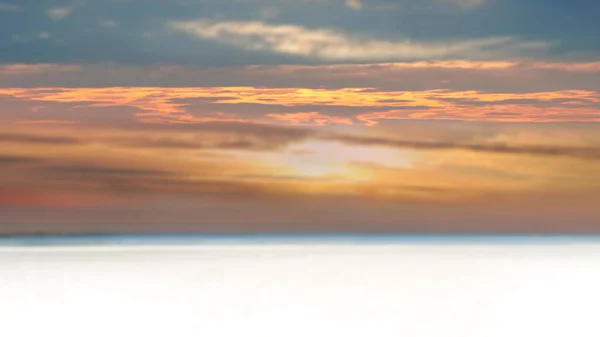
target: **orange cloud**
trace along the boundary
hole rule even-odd
[[[449,120],[480,121],[505,122],[566,122],[573,121],[600,122],[600,111],[596,109],[566,108],[551,108],[525,107],[517,105],[506,105],[502,106],[467,108],[439,109],[434,109],[422,111],[416,110],[393,110],[368,113],[357,115],[356,119],[368,126],[378,125],[380,121],[385,120],[422,119]]]
[[[345,124],[349,125],[353,124],[351,118],[345,118],[341,117],[331,116],[324,115],[318,112],[307,112],[303,113],[275,114],[268,114],[267,116],[275,119],[279,121],[288,122],[294,125],[318,125],[320,126],[328,124]]]
[[[429,90],[425,91],[379,91],[373,88],[315,89],[297,88],[214,87],[209,88],[114,87],[110,88],[72,88],[0,89],[0,94],[23,100],[68,103],[75,103],[75,107],[133,107],[142,110],[138,115],[143,122],[195,123],[210,121],[249,121],[244,116],[219,112],[200,117],[187,113],[186,108],[190,103],[189,99],[209,99],[209,104],[250,104],[287,107],[302,106],[314,106],[314,112],[291,113],[273,113],[266,116],[278,121],[301,123],[311,122],[320,125],[331,123],[350,124],[352,116],[370,126],[378,119],[395,119],[399,118],[516,121],[598,121],[600,117],[600,96],[598,92],[585,90],[567,90],[548,92],[514,93],[494,93],[474,91]],[[344,117],[328,116],[317,108],[331,106],[373,108],[370,112],[354,114],[350,112]]]

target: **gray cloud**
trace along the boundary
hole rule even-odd
[[[463,8],[464,8],[468,9],[477,7],[485,4],[489,0],[438,0],[443,3],[448,3],[455,4]]]
[[[173,137],[132,137],[113,139],[106,139],[108,143],[126,147],[153,148],[178,149],[222,149],[270,151],[280,149],[292,142],[297,140],[293,138],[273,140],[258,138],[252,138],[236,136],[226,137],[220,136],[216,137],[221,139],[214,140],[202,140],[203,136],[198,135],[193,139],[184,139]],[[221,138],[229,138],[226,140]],[[213,137],[205,137],[208,138],[215,138]]]
[[[145,131],[150,130],[193,132],[206,132],[227,133],[240,135],[251,136],[274,142],[286,142],[299,141],[308,138],[315,133],[316,129],[312,128],[298,127],[277,125],[246,122],[228,122],[185,123],[175,124],[134,124],[126,126],[125,129]]]
[[[4,11],[9,12],[15,12],[23,10],[19,7],[13,4],[8,3],[0,2],[0,12]]]
[[[181,148],[227,148],[273,150],[295,143],[311,139],[317,139],[342,142],[347,144],[373,146],[385,146],[399,148],[409,148],[425,150],[464,150],[489,153],[560,157],[594,160],[600,160],[600,148],[595,146],[585,147],[542,145],[515,145],[499,143],[470,143],[473,137],[492,136],[516,130],[524,126],[504,125],[492,125],[484,123],[432,122],[420,121],[403,123],[404,129],[398,125],[387,127],[388,132],[398,133],[405,129],[414,137],[419,137],[419,133],[431,131],[437,132],[442,125],[453,130],[446,135],[447,140],[430,142],[410,140],[401,140],[390,137],[380,137],[358,136],[348,134],[325,131],[318,128],[286,126],[238,122],[214,122],[195,124],[148,125],[149,128],[165,131],[200,132],[213,132],[236,135],[233,140],[222,142],[205,143],[198,141],[181,140],[173,138],[134,138],[129,140],[129,146],[149,146]],[[577,132],[584,138],[595,130],[595,125],[571,123],[562,123],[559,130]],[[548,125],[534,125],[529,127],[542,132],[549,132],[556,129]],[[420,132],[409,132],[415,128]],[[590,138],[589,142],[594,142],[594,138]]]
[[[174,174],[172,172],[160,170],[152,170],[132,168],[120,168],[89,165],[65,165],[63,166],[56,166],[40,167],[41,170],[47,173],[55,173],[73,175],[84,175],[107,176],[169,176]]]
[[[4,155],[0,154],[0,165],[24,164],[31,163],[35,163],[41,161],[41,159],[40,158],[32,157],[22,156]]]
[[[497,143],[487,144],[475,144],[448,142],[427,142],[400,140],[389,138],[369,137],[335,134],[320,135],[319,138],[330,140],[343,142],[348,144],[372,146],[386,146],[400,148],[410,148],[422,150],[464,150],[480,152],[503,154],[512,154],[542,156],[565,157],[593,160],[600,160],[600,147],[581,147],[530,145],[514,145]]]
[[[132,166],[125,167],[108,165],[86,164],[73,164],[42,165],[33,168],[30,174],[35,175],[41,175],[46,178],[42,181],[37,181],[35,187],[61,191],[79,191],[110,194],[111,198],[120,199],[132,194],[140,195],[146,192],[172,192],[183,193],[188,188],[185,181],[179,176],[177,172],[165,170]]]
[[[203,143],[193,140],[178,139],[171,137],[157,137],[153,138],[143,137],[131,137],[125,138],[109,139],[110,143],[125,147],[137,147],[158,148],[181,149],[201,149],[207,147]]]
[[[600,148],[595,146],[521,145],[517,144],[472,142],[473,137],[498,135],[503,129],[510,130],[510,126],[492,128],[485,132],[481,131],[482,124],[474,129],[468,129],[464,123],[446,123],[455,130],[447,135],[447,140],[435,141],[400,140],[393,137],[381,136],[374,137],[353,135],[328,131],[315,127],[286,126],[244,122],[208,122],[206,123],[172,124],[130,124],[118,125],[117,130],[165,132],[169,134],[153,136],[126,136],[77,138],[58,136],[38,136],[30,134],[12,133],[0,133],[0,142],[17,142],[54,145],[74,145],[94,142],[126,147],[138,147],[176,149],[231,149],[253,151],[273,151],[282,149],[289,145],[312,139],[343,142],[352,145],[381,146],[427,150],[462,150],[491,153],[556,157],[566,157],[591,160],[600,160]],[[580,135],[593,143],[595,138],[587,135],[594,130],[594,126],[563,124],[563,131],[573,129],[573,132],[585,132]],[[407,123],[405,127],[413,125],[423,131],[440,128],[442,122],[437,123]],[[103,172],[94,169],[88,170],[84,168],[79,172]],[[400,132],[397,126],[391,130],[388,126],[388,131]],[[420,135],[409,132],[414,138]],[[174,136],[173,132],[181,132]]]
[[[323,88],[334,89],[351,87],[362,88],[375,88],[381,91],[414,91],[444,89],[460,91],[475,90],[482,92],[505,92],[516,93],[567,90],[579,90],[600,91],[600,63],[539,63],[523,61],[503,67],[486,67],[486,63],[449,62],[378,64],[322,66],[262,66],[240,67],[205,67],[174,65],[149,66],[145,65],[58,65],[54,64],[38,65],[0,65],[0,73],[11,76],[0,76],[0,88],[78,87],[148,86],[155,87],[201,87],[246,86],[282,88]],[[200,104],[199,99],[181,99],[181,103]]]
[[[107,193],[117,199],[133,195],[143,198],[147,196],[174,195],[196,198],[209,196],[228,199],[242,199],[250,197],[257,197],[263,200],[272,198],[278,195],[287,195],[286,191],[258,182],[229,180],[225,179],[203,178],[196,173],[194,179],[190,179],[184,174],[179,172],[156,169],[142,169],[144,168],[91,165],[64,164],[55,166],[39,166],[36,171],[43,174],[46,178],[44,182],[39,182],[37,187],[64,189],[74,191],[78,190],[87,192],[91,189],[97,193]]]
[[[12,142],[33,143],[38,144],[61,145],[63,144],[68,145],[79,144],[83,142],[76,138],[61,136],[42,136],[29,134],[17,133],[0,133],[0,142]]]
[[[195,140],[183,140],[175,138],[132,138],[119,143],[128,146],[201,149],[206,148],[226,148],[246,150],[275,150],[296,143],[311,139],[317,139],[342,142],[350,145],[384,146],[398,148],[410,148],[422,150],[463,150],[490,153],[574,158],[590,160],[600,160],[600,148],[595,146],[586,146],[524,145],[516,145],[500,143],[469,143],[472,137],[482,136],[480,127],[470,131],[456,123],[455,131],[447,135],[450,139],[442,141],[431,141],[401,140],[390,137],[380,137],[360,136],[326,131],[315,128],[307,128],[260,124],[231,122],[211,122],[211,123],[177,125],[158,125],[152,126],[164,130],[218,132],[237,136],[227,141],[201,142],[201,136]],[[439,122],[428,126],[427,122],[414,125],[422,130],[441,127]],[[582,126],[573,129],[588,132],[594,129],[593,125],[587,128]],[[501,132],[502,128],[489,130],[488,136],[492,136]]]

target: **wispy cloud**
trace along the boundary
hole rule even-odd
[[[253,51],[262,51],[308,58],[336,61],[384,61],[423,60],[445,58],[486,58],[521,54],[550,47],[551,43],[540,41],[523,41],[510,37],[494,37],[448,42],[425,42],[413,41],[407,38],[399,40],[385,40],[327,29],[312,29],[297,25],[273,25],[260,21],[219,21],[202,19],[193,21],[172,21],[167,26],[176,31],[180,31],[202,39],[211,40]]]
[[[98,22],[99,26],[106,28],[114,28],[118,27],[118,24],[113,20],[105,19],[107,20],[101,20]]]
[[[373,146],[386,146],[400,148],[409,148],[421,150],[462,150],[495,154],[530,155],[534,156],[567,157],[590,160],[600,160],[600,147],[594,147],[553,146],[533,145],[518,145],[502,143],[486,143],[472,144],[452,142],[435,142],[411,141],[388,138],[361,136],[341,135],[326,134],[319,136],[325,139],[337,141],[349,144]]]
[[[69,166],[63,165],[61,166],[57,166],[43,167],[43,170],[48,173],[53,173],[66,174],[72,176],[94,175],[103,177],[108,176],[118,176],[122,177],[133,176],[168,176],[173,174],[169,171],[132,168],[115,167],[93,166],[89,165],[85,166],[75,166],[71,165]]]
[[[281,127],[280,132],[289,134],[285,137],[277,138],[256,136],[252,138],[237,136],[225,133],[212,143],[205,141],[209,133],[203,134],[199,133],[198,139],[191,141],[182,137],[162,138],[142,138],[138,137],[126,139],[108,139],[108,144],[116,144],[126,147],[148,147],[182,149],[225,149],[273,151],[308,141],[324,141],[319,145],[324,148],[327,142],[337,142],[349,146],[365,146],[370,148],[385,147],[400,149],[443,151],[450,151],[454,150],[488,154],[497,154],[554,157],[563,157],[596,161],[600,160],[600,147],[596,145],[562,145],[520,144],[509,141],[479,141],[475,142],[455,141],[426,141],[411,139],[402,139],[397,137],[358,135],[322,130],[309,130],[304,134],[294,134],[294,130]],[[302,120],[301,120],[296,124],[301,125]],[[103,141],[97,138],[95,142]],[[230,138],[229,142],[223,140]],[[363,153],[363,159],[367,156]],[[362,158],[358,154],[356,158]]]
[[[377,88],[383,91],[413,91],[439,89],[459,90],[479,90],[483,92],[541,92],[569,90],[576,88],[580,90],[600,91],[600,62],[550,62],[530,60],[497,60],[493,61],[446,60],[436,61],[311,65],[293,65],[214,67],[169,64],[159,65],[107,64],[27,64],[21,63],[0,65],[0,74],[11,74],[20,76],[0,76],[0,87],[7,88],[64,87],[174,87],[245,86],[287,88],[346,88],[350,84],[355,87]],[[37,70],[44,70],[37,76]]]
[[[376,208],[358,222],[371,221],[388,209],[388,223],[414,223],[409,216],[419,204],[423,207],[425,222],[431,221],[431,206],[451,203],[448,208],[470,217],[474,208],[487,207],[497,210],[498,205],[511,201],[527,209],[550,196],[573,203],[580,200],[591,200],[598,193],[599,141],[583,141],[582,134],[596,134],[593,127],[584,132],[578,126],[565,131],[574,133],[573,138],[557,137],[543,130],[562,130],[560,126],[517,126],[492,132],[462,123],[437,124],[429,129],[419,128],[420,122],[393,129],[393,135],[381,129],[348,126],[315,128],[243,123],[165,124],[139,125],[130,129],[117,123],[104,127],[9,125],[1,123],[0,152],[0,217],[3,223],[22,208],[19,219],[30,213],[47,229],[48,220],[65,224],[65,217],[79,209],[98,210],[97,216],[73,217],[70,222],[79,227],[91,218],[99,229],[103,213],[113,216],[109,222],[133,220],[144,226],[158,214],[162,214],[161,222],[170,224],[178,219],[201,227],[212,223],[211,212],[229,216],[223,223],[247,223],[248,219],[261,223],[275,212],[282,212],[271,228],[279,228],[285,219],[306,217],[305,207],[315,205],[319,215],[313,219],[321,226],[339,218],[326,210],[339,209],[345,200],[354,200],[353,206],[343,208],[360,213],[369,204]],[[170,204],[159,204],[170,198],[190,203],[192,210],[184,216]],[[493,219],[496,213],[486,213],[470,224],[471,228],[479,228],[484,216]],[[139,215],[148,214],[130,205],[139,205],[155,213],[139,221]],[[53,207],[57,213],[54,217],[35,212]],[[448,214],[443,214],[438,223],[447,225]],[[119,204],[122,213],[106,211]],[[463,218],[450,218],[464,226]],[[549,137],[534,138],[538,131]],[[289,206],[284,213],[279,206],[285,203]],[[333,197],[329,206],[320,203]],[[338,220],[345,229],[347,219]],[[447,135],[448,129],[457,134]],[[584,209],[593,212],[593,206]]]
[[[26,64],[22,63],[20,64],[14,64],[0,65],[0,74],[7,75],[15,76],[20,75],[36,75],[45,73],[56,72],[68,72],[77,71],[82,68],[78,65],[70,65],[48,64]]]
[[[54,8],[47,10],[46,14],[49,18],[55,21],[58,21],[63,19],[69,16],[72,12],[72,8],[68,7],[56,7],[58,8]]]
[[[361,0],[346,0],[346,6],[354,10],[360,10],[363,8],[363,4]]]
[[[0,2],[0,12],[5,11],[15,12],[16,11],[21,11],[21,8],[13,4],[6,3],[2,2]]]
[[[22,143],[43,144],[58,145],[65,144],[72,145],[82,143],[79,139],[74,138],[65,136],[48,136],[28,134],[18,133],[0,133],[0,142],[15,142]]]
[[[480,6],[486,3],[487,3],[488,0],[439,0],[439,1],[447,3],[452,3],[464,8],[472,8]]]

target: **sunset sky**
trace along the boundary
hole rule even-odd
[[[0,233],[147,232],[485,232],[596,232],[600,230],[600,1],[590,0],[551,1],[531,0],[225,0],[86,0],[60,1],[0,0]]]

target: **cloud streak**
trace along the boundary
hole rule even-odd
[[[0,143],[4,142],[21,143],[35,145],[79,145],[102,144],[111,148],[133,149],[137,148],[191,150],[223,150],[276,152],[281,151],[295,144],[301,144],[307,141],[316,140],[340,143],[351,146],[384,147],[425,151],[465,151],[477,153],[492,154],[520,155],[542,157],[559,157],[595,161],[600,160],[600,147],[593,145],[567,145],[525,144],[491,140],[468,141],[425,141],[361,135],[333,131],[326,128],[312,129],[300,129],[284,126],[243,123],[214,122],[206,124],[173,124],[157,125],[154,137],[138,131],[124,131],[110,136],[94,133],[85,136],[73,137],[50,135],[35,135],[24,133],[0,133]],[[73,173],[110,173],[110,171],[83,166],[74,168]],[[128,173],[128,170],[115,170],[113,173]],[[55,170],[67,172],[70,168],[63,169],[59,167]],[[5,162],[11,161],[13,157],[7,156]],[[302,119],[295,124],[302,125]],[[15,157],[16,162],[20,157]]]
[[[0,166],[5,165],[21,164],[25,164],[38,162],[41,160],[38,158],[34,157],[20,156],[8,155],[4,155],[0,154]]]
[[[173,174],[171,172],[159,170],[150,170],[131,168],[122,168],[98,166],[93,166],[89,165],[85,166],[75,166],[72,165],[68,166],[61,166],[43,167],[43,171],[46,173],[55,173],[80,176],[96,175],[97,176],[119,176],[123,177],[132,176],[168,176]]]
[[[510,37],[492,37],[451,42],[423,42],[413,41],[407,38],[400,40],[385,40],[326,29],[312,29],[297,25],[273,25],[260,21],[218,21],[202,19],[193,21],[174,21],[167,24],[169,28],[206,40],[212,40],[251,51],[263,51],[307,58],[335,61],[381,61],[426,60],[445,58],[487,58],[522,54],[527,52],[548,49],[552,44],[541,41],[523,41]]]
[[[439,61],[321,65],[298,65],[219,67],[215,68],[186,65],[128,65],[30,64],[10,64],[0,65],[0,79],[0,87],[10,88],[61,87],[243,87],[249,86],[279,88],[321,88],[335,89],[348,87],[349,83],[356,87],[377,88],[383,91],[413,91],[438,89],[513,92],[530,92],[571,90],[575,89],[600,91],[600,62],[546,62],[529,60],[515,61],[498,60],[490,61],[447,60]]]
[[[0,142],[7,142],[28,143],[37,144],[60,145],[69,145],[80,144],[81,142],[79,139],[71,137],[65,136],[49,136],[29,134],[17,133],[0,133]]]
[[[73,72],[81,70],[81,66],[77,65],[69,65],[47,64],[25,64],[14,64],[0,65],[0,74],[8,76],[12,76],[37,75],[49,73],[54,73]]]
[[[2,134],[14,144],[2,142],[0,148],[7,153],[0,155],[0,222],[36,224],[51,231],[71,224],[82,230],[105,228],[105,224],[135,222],[145,229],[151,221],[159,227],[182,221],[195,224],[189,228],[231,228],[237,221],[256,229],[248,220],[261,224],[262,228],[288,228],[290,218],[312,223],[316,229],[324,223],[347,231],[350,219],[358,229],[370,220],[384,228],[405,228],[403,224],[428,224],[432,207],[455,207],[454,223],[476,229],[481,223],[465,222],[460,215],[511,200],[520,205],[533,200],[538,202],[552,194],[573,204],[597,194],[600,159],[599,141],[554,136],[537,138],[530,129],[516,125],[482,133],[475,125],[435,124],[429,129],[418,128],[420,122],[393,129],[396,136],[381,134],[378,128],[351,128],[346,132],[325,126],[317,128],[245,123],[213,122],[196,124],[140,124],[93,128],[81,126],[43,126],[21,125]],[[61,137],[78,139],[77,145],[40,143]],[[347,222],[336,210],[347,208],[348,203],[353,204]],[[579,136],[595,133],[591,126],[585,130],[578,128],[570,129]],[[381,218],[367,216],[381,214],[385,209],[396,210]],[[448,215],[438,217],[434,224],[448,223]],[[557,130],[546,126],[535,125],[532,130]],[[189,205],[184,214],[180,213],[181,202]],[[419,206],[425,211],[420,216],[412,213]],[[484,212],[476,219],[480,221],[491,214]],[[458,134],[439,134],[454,128]],[[280,217],[273,219],[270,214],[281,211]],[[308,221],[306,209],[313,209]],[[525,133],[522,139],[515,129]],[[54,228],[48,221],[61,225]],[[400,204],[407,209],[397,210]]]
[[[385,146],[397,148],[408,148],[422,150],[462,150],[492,154],[528,155],[535,156],[566,157],[589,160],[600,160],[600,147],[583,147],[561,146],[529,145],[515,145],[499,143],[490,143],[470,144],[451,142],[430,142],[399,140],[388,138],[328,134],[319,136],[323,139],[337,141],[352,145],[381,146]]]

